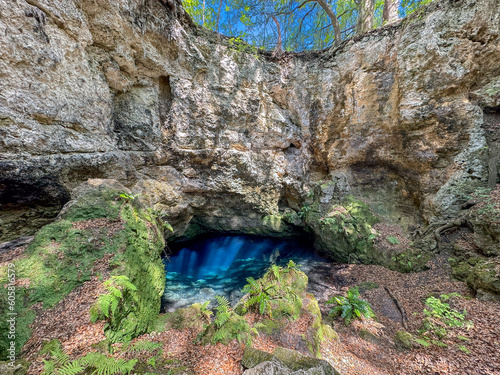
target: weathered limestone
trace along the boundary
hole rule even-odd
[[[338,190],[321,192],[324,208],[349,195],[365,201],[376,215],[409,231],[431,221],[453,217],[475,187],[498,182],[496,147],[486,148],[492,133],[484,130],[484,109],[493,117],[498,111],[500,13],[497,0],[437,0],[422,14],[357,37],[327,51],[287,55],[278,62],[266,54],[254,55],[232,49],[224,37],[194,26],[177,2],[158,0],[142,1],[40,0],[51,14],[21,0],[0,0],[0,195],[3,225],[0,241],[32,233],[34,227],[20,233],[13,228],[35,216],[53,217],[77,185],[90,178],[114,178],[141,195],[143,201],[168,217],[177,235],[191,235],[201,230],[236,231],[280,235],[305,224],[297,216],[311,193],[323,185],[334,183]],[[321,225],[309,225],[321,239]]]

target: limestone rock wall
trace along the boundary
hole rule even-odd
[[[473,189],[492,180],[498,181],[498,158],[492,159],[482,112],[487,109],[493,117],[498,113],[500,65],[500,16],[498,0],[439,0],[408,19],[345,42],[338,48],[319,52],[288,54],[278,62],[268,54],[247,53],[231,47],[227,38],[194,26],[177,1],[156,0],[102,1],[85,0],[0,0],[0,195],[2,228],[1,241],[18,235],[14,227],[42,207],[49,206],[56,212],[78,184],[90,178],[113,178],[143,195],[143,200],[166,214],[179,235],[188,228],[188,223],[217,230],[239,230],[258,233],[287,232],[292,224],[263,219],[282,216],[285,209],[300,211],[307,196],[319,184],[336,181],[336,188],[323,194],[325,203],[339,194],[352,194],[368,202],[376,213],[407,228],[452,215]],[[38,192],[43,181],[45,199],[41,207]],[[15,200],[9,191],[20,192]]]

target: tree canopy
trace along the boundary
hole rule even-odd
[[[268,50],[274,50],[281,54],[281,50],[292,51],[298,51],[323,49],[355,35],[394,21],[411,13],[433,0],[183,0],[183,5],[192,18],[194,22],[207,28],[235,38],[239,38],[256,47]]]

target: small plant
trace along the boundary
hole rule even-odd
[[[213,313],[208,307],[210,303],[210,301],[207,301],[200,305],[200,311],[199,316],[203,318],[206,322],[210,323],[211,318],[210,318],[213,314]]]
[[[242,53],[247,53],[251,54],[255,57],[258,58],[257,51],[258,51],[257,47],[251,45],[245,42],[242,38],[238,37],[233,37],[229,39],[229,46],[237,51],[237,52]]]
[[[230,304],[226,297],[216,295],[215,297],[218,303],[216,310],[217,311],[214,323],[219,328],[221,328],[229,319],[231,315],[231,309]]]
[[[370,305],[367,301],[360,298],[358,287],[348,289],[347,296],[335,296],[325,303],[330,304],[335,304],[335,306],[330,310],[329,315],[334,316],[341,316],[344,320],[347,326],[353,318],[357,318],[361,319],[362,317],[371,318],[376,317]]]
[[[420,337],[419,341],[415,340],[421,345],[428,346],[432,344],[440,346],[447,346],[442,340],[449,340],[453,338],[454,329],[464,327],[468,329],[473,326],[472,322],[465,319],[467,312],[465,309],[461,311],[451,308],[447,301],[453,297],[461,297],[456,293],[452,293],[448,295],[442,295],[438,298],[432,296],[426,299],[425,303],[426,307],[423,311],[425,317],[422,322],[422,327],[419,331]],[[455,336],[460,339],[466,338],[462,336]],[[425,345],[424,342],[429,344]]]
[[[129,361],[108,357],[100,353],[92,352],[81,358],[71,361],[69,360],[69,356],[59,348],[51,352],[51,360],[44,360],[44,368],[43,375],[75,375],[84,373],[89,374],[104,375],[125,374],[129,374],[137,362],[136,358]],[[87,370],[95,370],[92,372]]]
[[[387,239],[387,240],[390,244],[394,245],[396,245],[400,244],[400,241],[394,236],[389,236],[385,238]]]
[[[134,194],[122,193],[118,196],[123,200],[127,202],[133,201],[140,195],[138,194]]]
[[[250,327],[244,318],[236,314],[231,308],[228,300],[223,296],[215,296],[218,303],[216,310],[216,314],[214,322],[206,327],[205,331],[199,335],[199,337],[204,345],[209,342],[213,344],[219,343],[227,344],[236,338],[240,343],[243,339],[247,345],[251,346],[252,334],[259,335],[256,329]]]
[[[120,323],[121,315],[126,300],[128,296],[135,298],[138,289],[131,283],[128,277],[123,275],[121,276],[113,276],[103,284],[109,293],[100,295],[97,301],[90,309],[90,314],[91,322],[94,323],[98,320],[107,320],[108,326],[113,327]]]
[[[267,313],[271,316],[272,315],[270,290],[274,289],[275,285],[270,284],[266,284],[261,280],[256,280],[252,277],[247,278],[247,283],[242,290],[243,293],[247,293],[251,296],[247,299],[244,304],[245,308],[250,308],[254,306],[258,309],[259,313],[263,315]]]
[[[309,205],[305,204],[300,210],[297,214],[299,218],[303,220],[307,218],[307,216],[311,211],[312,213],[312,207]]]

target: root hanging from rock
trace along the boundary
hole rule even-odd
[[[441,238],[441,234],[446,231],[452,229],[456,227],[459,227],[465,224],[463,219],[455,219],[454,221],[448,222],[434,230],[434,237],[436,241],[436,248],[441,251],[441,245],[442,243]]]

